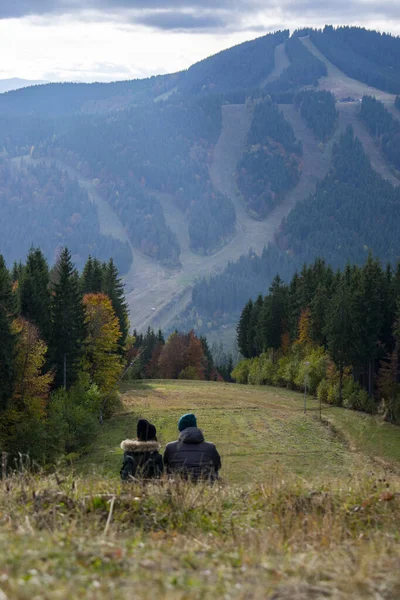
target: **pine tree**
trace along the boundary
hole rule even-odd
[[[380,337],[384,322],[384,311],[382,290],[384,289],[384,279],[382,269],[380,263],[369,256],[367,261],[360,274],[359,284],[357,287],[357,324],[359,337],[360,359],[363,363],[367,365],[367,378],[366,385],[369,395],[372,396],[373,390],[374,364],[376,360],[382,357],[383,349],[380,343]]]
[[[201,343],[204,355],[204,374],[206,379],[210,381],[211,374],[214,368],[214,364],[213,359],[208,343],[207,339],[204,335],[199,338]]]
[[[252,309],[249,322],[248,331],[247,344],[250,357],[255,357],[259,355],[263,352],[263,343],[262,332],[260,324],[264,300],[260,293],[257,299],[254,303]]]
[[[94,293],[93,270],[93,261],[91,256],[89,255],[84,267],[81,277],[80,281],[82,293],[85,294]]]
[[[248,335],[251,315],[253,307],[253,303],[250,299],[243,309],[240,318],[239,322],[236,329],[237,333],[237,342],[239,350],[243,357],[248,358],[252,355],[250,353],[250,349],[248,346]]]
[[[357,327],[356,314],[356,307],[351,289],[343,277],[342,282],[332,297],[327,310],[325,332],[329,354],[339,370],[339,402],[342,403],[342,389],[343,375],[345,367],[353,364],[356,359],[359,350],[356,346],[357,337],[356,333]]]
[[[15,312],[15,301],[12,290],[11,278],[6,266],[2,255],[0,255],[0,412],[4,411],[7,407],[13,393],[14,379],[14,361],[16,340],[12,328],[12,322]]]
[[[50,278],[48,264],[41,250],[32,248],[28,255],[26,265],[21,278],[19,287],[20,307],[21,315],[38,328],[41,338],[47,342],[49,341],[51,333],[51,297],[49,288]]]
[[[326,345],[326,338],[324,332],[324,328],[326,320],[326,312],[328,304],[328,295],[327,290],[324,284],[319,284],[311,302],[311,313],[310,334],[313,341],[320,345]]]
[[[128,308],[124,294],[124,285],[118,271],[112,258],[111,258],[104,269],[103,291],[111,300],[113,308],[118,319],[121,335],[118,344],[119,342],[120,351],[122,352],[126,342],[127,336],[129,332],[129,327]]]
[[[260,319],[260,327],[262,332],[263,350],[269,349],[278,350],[281,345],[282,335],[287,331],[288,319],[288,293],[287,288],[278,274],[274,279],[269,289],[269,296],[265,299]]]
[[[85,322],[85,316],[78,274],[72,263],[70,251],[66,247],[62,252],[56,266],[56,282],[54,286],[52,308],[52,329],[49,348],[51,362],[55,370],[55,386],[63,386],[64,378],[64,358],[66,362],[66,384],[68,389],[76,382],[84,350],[83,343],[86,337]]]

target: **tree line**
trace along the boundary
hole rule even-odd
[[[232,376],[241,383],[284,385],[296,389],[307,388],[325,402],[374,413],[381,412],[387,420],[400,423],[400,373],[399,369],[400,315],[400,263],[394,271],[389,264],[384,269],[379,261],[369,256],[363,267],[348,264],[344,270],[335,271],[321,259],[295,273],[290,282],[286,285],[279,276],[275,277],[266,296],[260,295],[255,301],[249,300],[243,309],[237,327],[237,339],[239,348],[245,359],[235,367]]]
[[[54,267],[50,269],[42,250],[31,248],[25,263],[15,263],[10,273],[1,254],[0,257],[0,447],[12,456],[28,452],[32,459],[50,461],[79,452],[90,444],[97,433],[100,413],[110,414],[117,400],[114,390],[125,364],[124,351],[128,333],[128,317],[122,284],[116,267],[112,259],[105,263],[89,258],[81,276],[76,270],[68,248],[63,249]]]

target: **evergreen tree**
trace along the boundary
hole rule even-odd
[[[353,364],[359,350],[356,346],[357,334],[356,308],[352,291],[344,278],[337,290],[333,295],[327,309],[326,324],[324,331],[327,339],[327,344],[329,352],[339,371],[339,402],[342,403],[342,385],[344,368],[349,365]]]
[[[123,351],[129,331],[128,306],[125,300],[124,291],[124,285],[121,278],[120,278],[118,270],[112,258],[111,258],[104,268],[103,291],[111,300],[113,308],[118,319],[121,335],[119,342],[120,351]]]
[[[11,278],[6,266],[2,255],[0,255],[0,412],[4,411],[7,407],[13,392],[14,376],[13,364],[14,360],[16,340],[12,330],[12,320],[14,315],[15,301],[13,296]]]
[[[383,349],[380,343],[380,336],[382,332],[384,315],[383,298],[382,291],[384,287],[384,279],[382,269],[380,263],[369,256],[367,261],[360,274],[359,284],[356,289],[357,305],[357,325],[359,341],[360,357],[361,362],[367,366],[367,379],[365,382],[369,395],[372,396],[373,390],[374,368],[374,364],[377,359],[382,357]]]
[[[248,350],[251,357],[255,357],[262,353],[263,349],[263,344],[262,333],[260,325],[260,321],[264,302],[262,297],[260,293],[257,299],[252,308],[248,329],[247,344]]]
[[[209,347],[207,339],[204,335],[199,338],[201,343],[204,355],[204,373],[206,380],[210,380],[211,375],[214,368],[213,358]]]
[[[287,288],[278,274],[274,279],[269,290],[269,296],[265,299],[260,319],[260,326],[262,334],[263,351],[272,348],[277,351],[281,345],[282,337],[283,333],[287,330],[288,314],[288,297]]]
[[[328,295],[327,290],[324,284],[320,284],[317,288],[316,292],[311,302],[311,327],[310,331],[312,339],[319,345],[326,345],[326,339],[324,329],[326,318],[326,312],[328,304]]]
[[[248,346],[248,334],[253,305],[252,299],[251,301],[250,299],[243,309],[240,318],[239,322],[236,329],[237,333],[237,342],[239,350],[243,357],[248,358],[251,356],[249,347]]]
[[[90,255],[89,256],[82,272],[80,283],[82,292],[84,294],[94,293],[93,276],[93,261]]]
[[[69,250],[65,248],[62,252],[56,266],[56,277],[57,281],[54,286],[52,308],[52,328],[49,349],[52,364],[55,370],[55,386],[62,386],[64,381],[64,358],[66,362],[66,384],[68,389],[76,382],[84,350],[83,343],[86,337],[85,324],[85,316],[78,274],[74,267]]]
[[[51,297],[49,288],[50,278],[48,264],[41,250],[32,248],[28,255],[26,264],[21,277],[19,286],[20,308],[21,315],[30,322],[38,327],[41,338],[47,342],[49,341],[51,333]]]

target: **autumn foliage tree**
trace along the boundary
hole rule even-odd
[[[87,330],[87,336],[85,340],[84,369],[89,375],[91,382],[96,384],[102,393],[109,393],[116,384],[122,368],[122,362],[118,352],[118,344],[121,334],[119,326],[119,321],[115,313],[110,299],[104,294],[86,294],[83,300],[85,311],[85,322]]]
[[[196,336],[192,330],[187,334],[175,332],[170,336],[162,350],[159,360],[159,366],[161,377],[168,379],[175,379],[179,378],[188,379],[196,379],[201,380],[205,378],[204,369],[205,362],[203,349],[201,341]]]
[[[16,341],[16,351],[13,368],[14,376],[14,382],[13,393],[7,411],[2,415],[1,424],[1,439],[9,452],[26,452],[32,448],[33,441],[38,434],[40,426],[44,424],[46,416],[46,410],[50,389],[54,376],[52,372],[42,373],[46,358],[47,346],[40,338],[38,328],[19,316],[13,323],[13,331]]]

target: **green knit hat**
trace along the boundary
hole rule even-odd
[[[192,413],[187,413],[180,418],[178,424],[178,428],[180,432],[181,432],[187,428],[192,427],[197,427],[197,423],[196,416]]]

